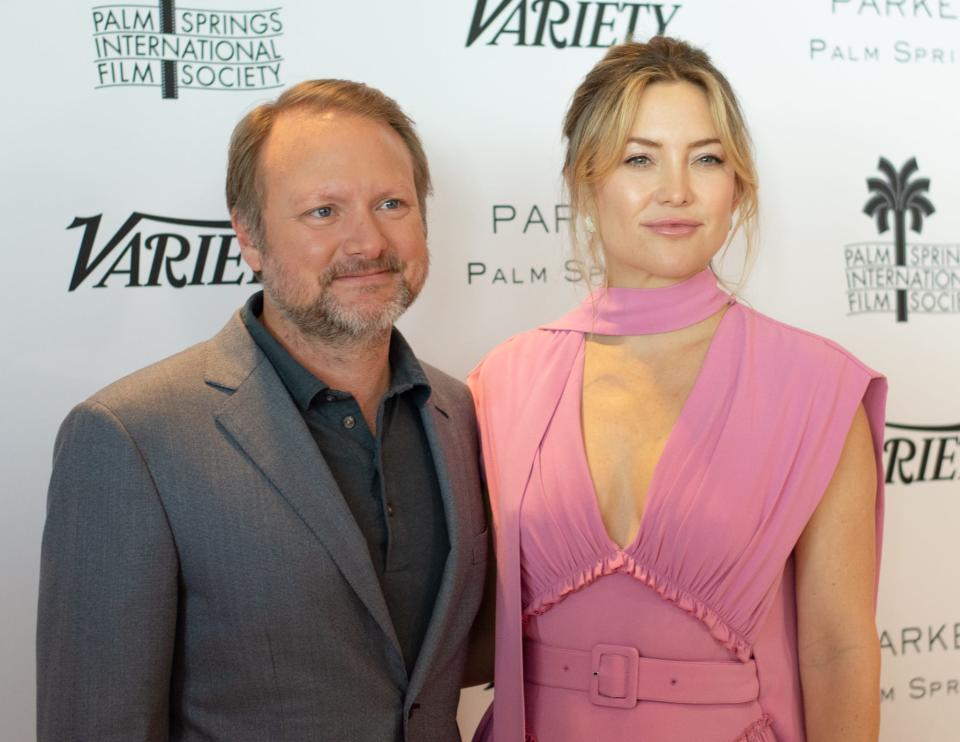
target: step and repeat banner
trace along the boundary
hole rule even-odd
[[[227,142],[234,123],[248,110],[304,78],[339,77],[366,81],[396,98],[417,123],[433,169],[436,190],[429,207],[432,272],[424,293],[400,324],[420,355],[461,378],[496,342],[567,311],[583,293],[567,248],[569,215],[561,185],[560,120],[575,86],[611,43],[663,32],[704,46],[737,89],[753,133],[761,177],[762,247],[742,294],[756,309],[833,339],[891,378],[885,456],[887,515],[878,622],[882,646],[882,740],[956,741],[960,724],[960,404],[956,395],[960,353],[960,0],[689,0],[647,3],[556,0],[380,0],[329,3],[295,0],[171,0],[107,4],[88,0],[7,3],[2,71],[6,105],[2,121],[4,272],[3,496],[0,500],[0,594],[4,595],[0,641],[0,738],[17,742],[34,737],[34,640],[39,552],[52,447],[58,424],[73,404],[119,376],[210,336],[255,288],[229,225],[222,193]],[[464,694],[460,723],[468,735],[492,694],[475,689]],[[735,249],[723,269],[736,280],[741,266]]]

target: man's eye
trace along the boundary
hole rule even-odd
[[[382,203],[382,207],[388,210],[398,209],[401,205],[401,201],[398,199],[388,199]]]
[[[320,218],[326,218],[332,215],[332,208],[325,206],[323,207],[318,207],[310,211],[308,215],[314,216]]]

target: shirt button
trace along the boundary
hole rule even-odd
[[[392,517],[395,513],[395,509],[393,504],[392,503],[388,502],[386,506],[387,515]]]
[[[332,402],[336,399],[335,398],[333,394],[326,394],[324,398],[327,403]]]
[[[356,423],[355,417],[351,415],[348,415],[343,418],[342,422],[343,426],[347,429],[351,429],[355,427]]]

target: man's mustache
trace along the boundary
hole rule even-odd
[[[321,276],[320,283],[325,287],[341,276],[348,275],[378,272],[383,272],[397,273],[402,272],[406,265],[396,254],[384,254],[375,259],[356,258],[343,260],[327,268]]]

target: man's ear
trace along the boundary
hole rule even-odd
[[[242,258],[255,273],[259,273],[262,269],[262,256],[260,246],[252,237],[252,233],[244,219],[241,218],[236,209],[231,212],[231,223],[236,234]]]

